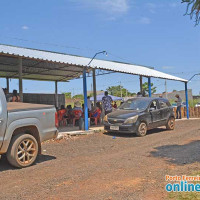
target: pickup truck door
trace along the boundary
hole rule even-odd
[[[3,91],[1,87],[0,89],[0,149],[1,149],[3,142],[6,129],[7,123],[7,104],[4,92]]]

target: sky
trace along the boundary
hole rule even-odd
[[[1,0],[0,3],[1,10],[0,15],[0,43],[32,48],[61,52],[83,56],[92,57],[96,52],[106,50],[109,56],[102,55],[98,55],[97,59],[104,59],[130,63],[154,67],[157,70],[164,72],[183,78],[188,79],[195,73],[200,73],[200,26],[195,26],[194,20],[190,20],[190,16],[184,16],[186,9],[186,4],[181,4],[181,0],[99,0],[28,0],[22,0],[18,1],[10,0]],[[97,90],[105,90],[110,86],[121,84],[131,92],[139,92],[139,77],[137,76],[116,73],[97,77]],[[37,93],[54,93],[54,82],[31,81],[23,80],[23,91]],[[58,83],[58,89],[59,93],[66,92],[72,92],[73,95],[82,93],[82,78],[65,83]],[[193,94],[200,94],[200,76],[196,76],[189,84],[188,87],[193,90]],[[173,81],[167,81],[167,91],[178,90],[184,90],[184,84]],[[152,79],[152,81],[157,88],[157,92],[163,92],[165,89],[165,81],[158,79]],[[18,89],[18,80],[11,80],[10,85],[11,89]],[[92,78],[87,78],[88,90],[91,90]],[[1,86],[5,87],[6,79],[0,79]]]

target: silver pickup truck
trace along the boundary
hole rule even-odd
[[[41,142],[57,137],[58,132],[55,123],[55,115],[56,111],[54,106],[48,105],[32,104],[13,102],[7,103],[3,90],[0,87],[0,155],[5,154],[9,163],[14,166],[20,168],[27,167],[34,163],[39,153],[41,153]]]

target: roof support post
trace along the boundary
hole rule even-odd
[[[6,87],[9,94],[9,87],[10,89],[9,84],[9,79],[10,78],[6,77],[6,81],[7,85]]]
[[[96,92],[96,71],[97,70],[93,69],[93,89],[94,103],[94,107],[96,108],[97,99],[96,96],[97,95]]]
[[[189,119],[189,107],[188,94],[187,82],[185,82],[185,90],[186,104],[186,109],[187,115],[187,119]]]
[[[143,81],[143,77],[144,76],[140,75],[140,93],[143,94],[143,87],[142,89]]]
[[[18,60],[18,64],[19,78],[19,96],[22,103],[23,101],[23,82],[22,77],[23,69],[22,62],[22,58],[19,58]]]
[[[87,130],[89,129],[88,120],[88,112],[87,97],[87,81],[86,72],[86,68],[84,68],[83,73],[83,86],[84,100],[84,126],[85,124],[84,129]]]
[[[55,105],[57,109],[59,105],[58,104],[58,83],[59,82],[55,81]]]
[[[151,97],[151,77],[148,77],[148,85],[149,97]]]

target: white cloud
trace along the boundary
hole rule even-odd
[[[107,11],[109,11],[113,13],[126,13],[128,11],[129,7],[128,0],[107,0],[103,2],[101,0],[101,3],[99,4],[101,8]]]
[[[115,15],[119,14],[123,14],[127,13],[130,7],[130,0],[83,0],[85,1],[79,0],[74,0],[88,7],[93,9],[97,9],[111,15],[115,14]]]
[[[156,8],[157,8],[156,4],[152,3],[147,3],[146,6],[150,13],[155,14],[156,12]]]
[[[142,24],[150,24],[151,23],[151,19],[146,17],[143,17],[139,19],[139,23]]]
[[[29,28],[29,27],[24,25],[25,26],[20,27],[24,30],[28,30]]]

